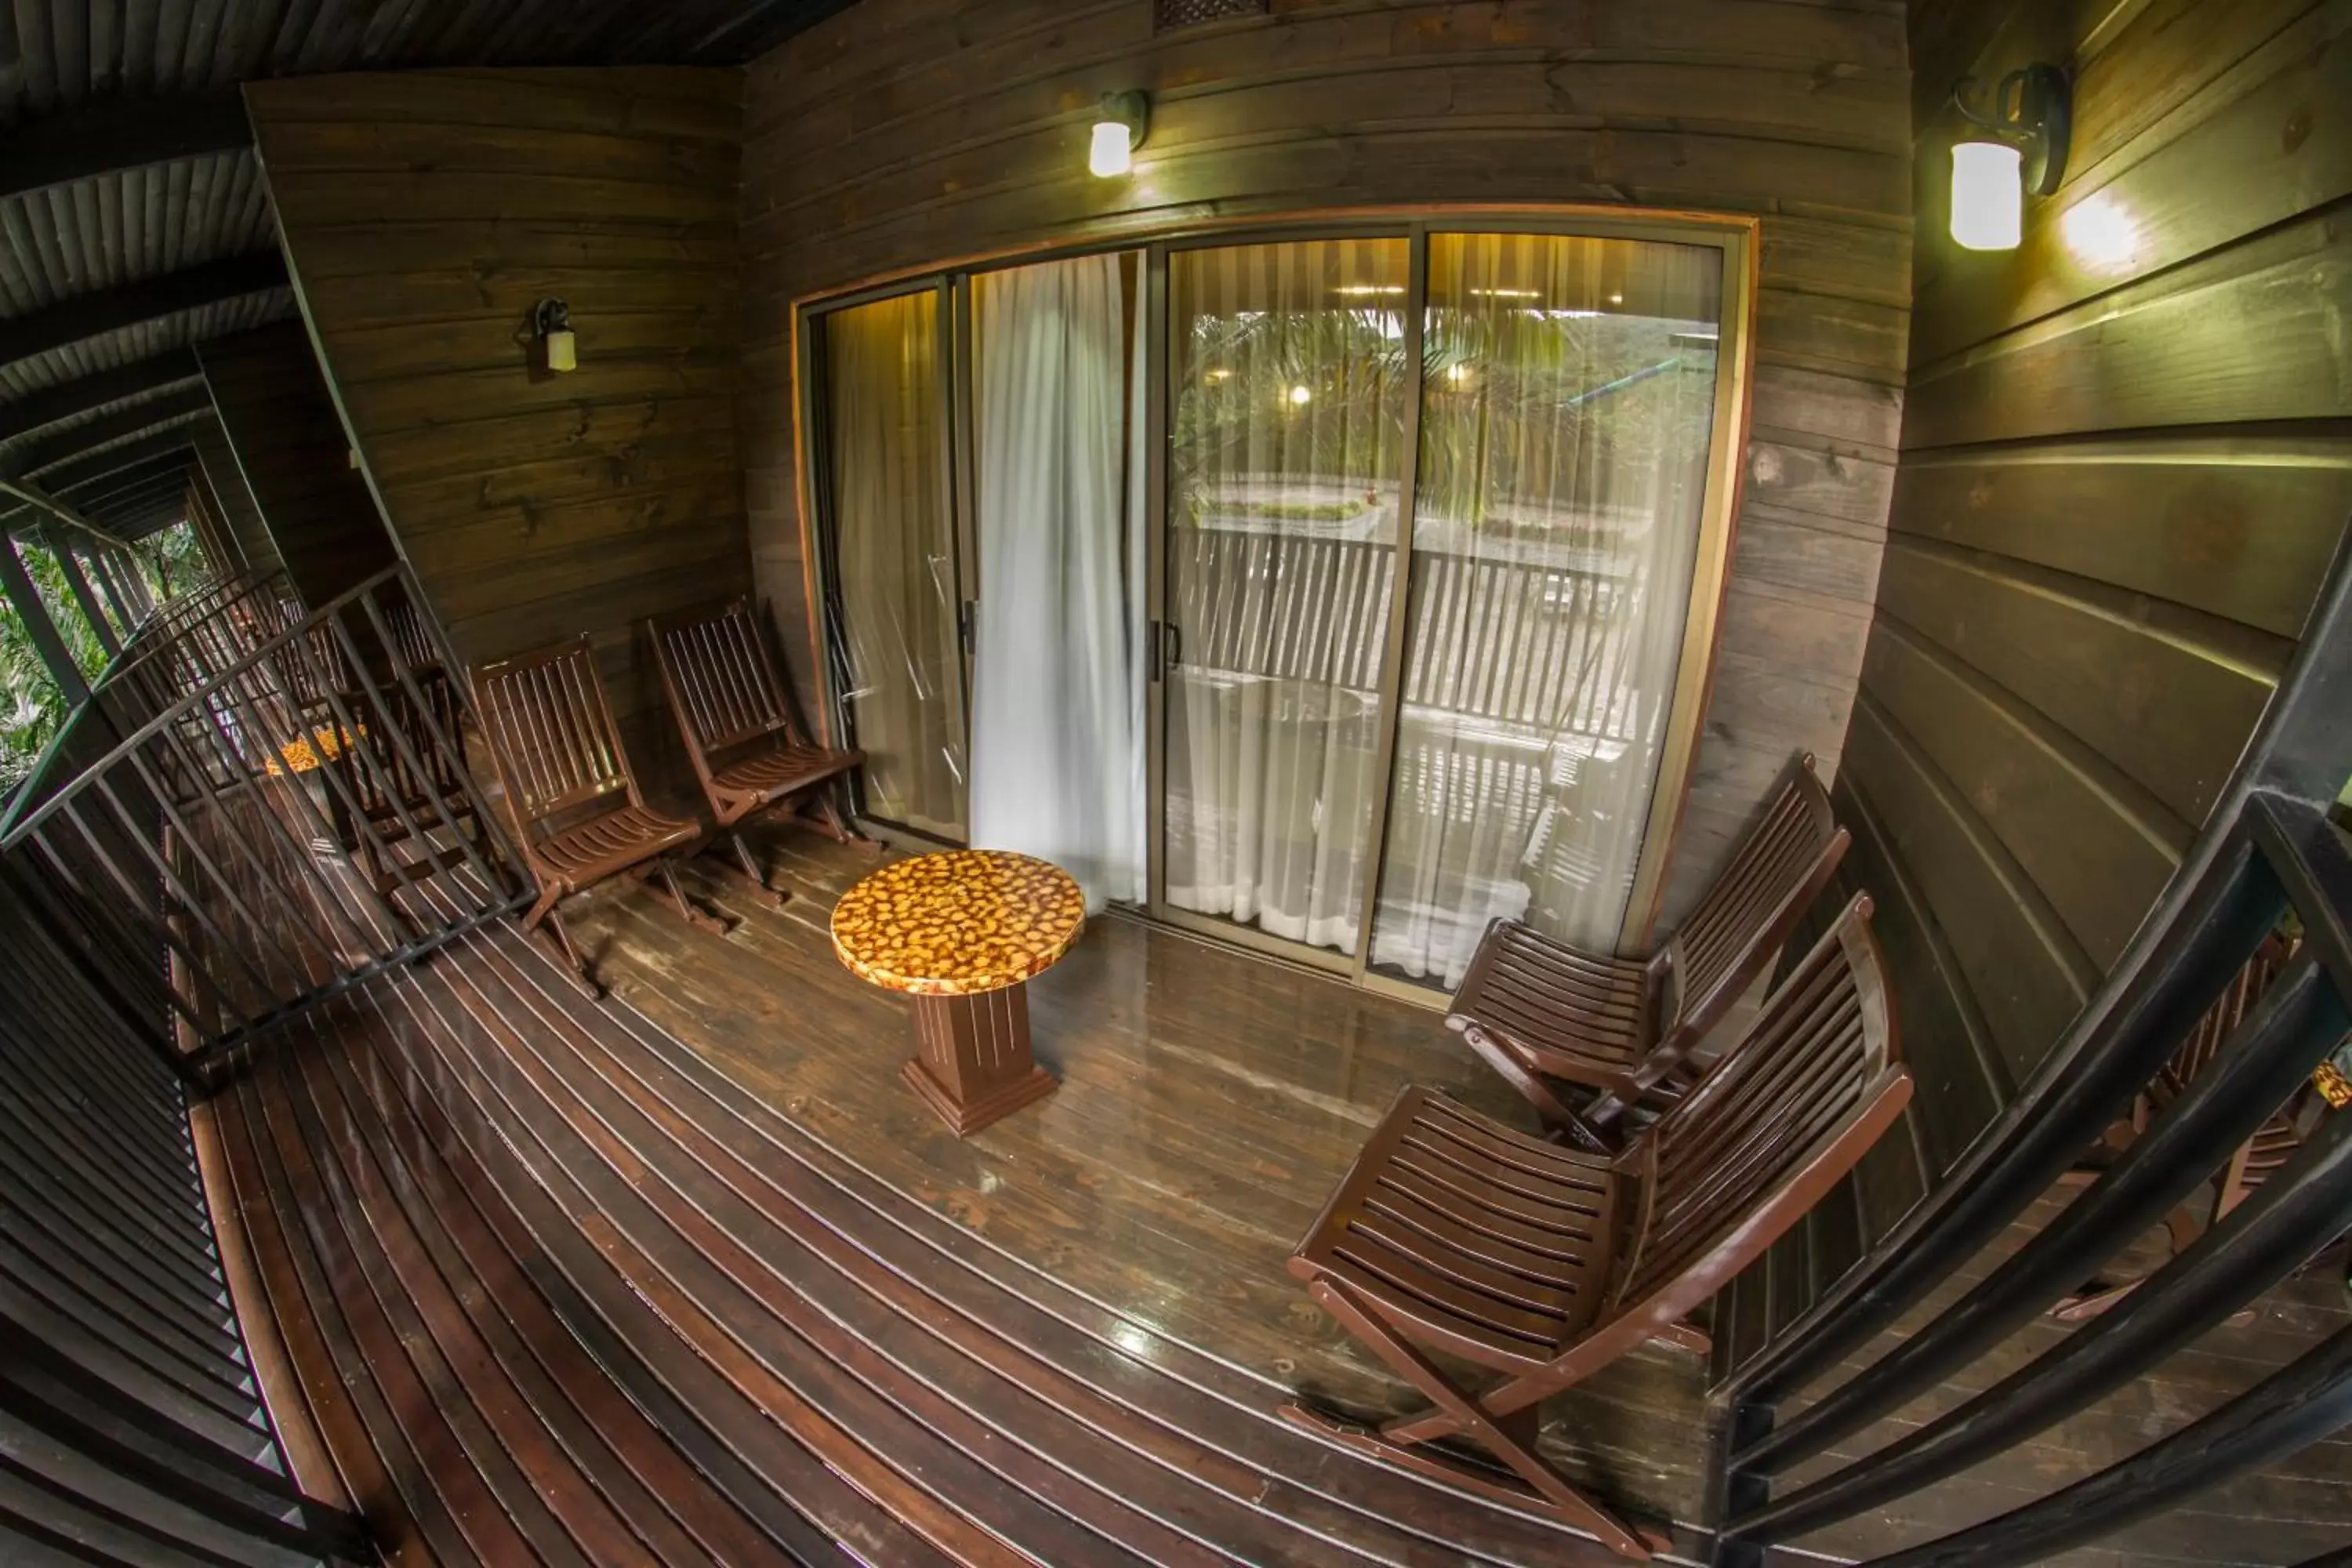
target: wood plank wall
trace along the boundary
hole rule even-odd
[[[2352,7],[2307,0],[2132,0],[2121,5],[2005,0],[1922,0],[1912,19],[1920,192],[1911,363],[1889,541],[1836,806],[1856,835],[1843,880],[1872,889],[1904,1016],[1906,1053],[1921,1079],[1906,1149],[1878,1164],[1862,1243],[1941,1175],[2054,1045],[2142,920],[2201,825],[2273,689],[2352,508],[2352,348],[2341,328],[2352,310]],[[2023,245],[2012,254],[1968,254],[1947,237],[1952,82],[1965,73],[1989,79],[2035,58],[2074,73],[2074,153],[2062,191],[2027,206]],[[1788,1279],[1833,1276],[1852,1247],[1797,1266],[1781,1254]]]
[[[1864,651],[1893,479],[1909,292],[1908,77],[1900,4],[1764,0],[1585,0],[1475,5],[1392,0],[1274,0],[1270,16],[1155,36],[1150,0],[864,0],[755,62],[749,73],[743,195],[747,332],[744,434],[755,573],[777,613],[805,703],[814,666],[792,433],[791,300],[881,275],[1034,243],[1131,234],[1211,216],[1435,201],[1596,202],[1764,215],[1754,429],[1717,679],[1667,912],[1687,904],[1792,749],[1812,749],[1833,773]],[[1105,89],[1150,91],[1153,130],[1129,181],[1094,180],[1083,167],[1092,108]]]
[[[197,351],[227,442],[296,591],[307,605],[320,606],[395,561],[394,547],[367,486],[352,463],[346,438],[301,322],[289,321],[203,343]]]
[[[221,424],[215,418],[200,420],[190,430],[202,476],[215,506],[216,525],[236,551],[236,563],[231,571],[246,570],[265,575],[280,570],[283,564]]]
[[[302,79],[250,84],[247,93],[293,274],[353,436],[399,542],[463,658],[472,663],[591,632],[639,767],[661,772],[677,743],[634,625],[638,618],[745,589],[750,583],[735,422],[739,376],[737,206],[741,73],[635,68],[585,70],[446,71]],[[527,321],[536,300],[566,299],[578,333],[579,370],[553,377],[533,370]]]

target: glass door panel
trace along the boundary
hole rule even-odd
[[[1394,586],[1410,370],[1406,358],[1410,242],[1400,237],[1315,240],[1172,251],[1168,261],[1168,487],[1164,531],[1160,705],[1163,752],[1159,907],[1355,957],[1382,738],[1382,664]]]
[[[1403,681],[1370,963],[1374,971],[1450,989],[1458,984],[1487,921],[1506,915],[1588,949],[1613,950],[1633,884],[1674,698],[1706,497],[1717,383],[1724,256],[1721,248],[1629,239],[1515,234],[1436,234],[1429,237],[1423,382]]]
[[[865,751],[864,805],[868,816],[958,842],[965,837],[966,727],[956,542],[947,494],[948,449],[940,289],[930,289],[831,311],[822,319],[834,640],[840,696],[854,743]]]

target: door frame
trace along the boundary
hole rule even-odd
[[[1147,386],[1147,614],[1154,637],[1164,622],[1168,411],[1173,374],[1168,346],[1166,256],[1174,249],[1313,238],[1406,236],[1411,246],[1406,319],[1410,343],[1417,347],[1425,321],[1428,237],[1432,232],[1546,234],[1651,240],[1710,247],[1720,252],[1723,282],[1717,384],[1696,548],[1675,683],[1617,949],[1637,954],[1650,945],[1659,916],[1712,689],[1751,417],[1761,218],[1696,210],[1524,202],[1429,204],[1291,209],[1208,217],[1143,227],[1117,214],[1080,230],[895,270],[794,299],[795,382],[791,399],[813,668],[825,718],[841,724],[839,685],[828,645],[832,597],[825,578],[822,367],[814,344],[815,319],[833,310],[929,286],[941,289],[948,489],[960,562],[971,558],[962,485],[970,469],[969,397],[959,414],[953,377],[968,377],[970,275],[1101,251],[1141,251]],[[1370,971],[1369,958],[1388,826],[1409,605],[1423,355],[1408,355],[1407,450],[1401,464],[1399,537],[1382,665],[1381,782],[1370,832],[1356,953],[1316,948],[1164,905],[1164,732],[1159,648],[1151,648],[1147,675],[1148,909],[1153,921],[1350,978],[1358,986],[1429,1005],[1443,1005],[1443,992]],[[970,651],[966,651],[963,696],[969,743]],[[872,822],[886,838],[901,839],[896,825]],[[971,597],[977,588],[958,566]]]

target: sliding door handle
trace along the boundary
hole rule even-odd
[[[1162,674],[1173,670],[1181,660],[1182,641],[1181,628],[1172,622],[1165,625],[1161,644],[1163,657]]]

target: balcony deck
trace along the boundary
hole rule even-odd
[[[782,850],[804,891],[790,913],[761,912],[715,879],[703,889],[745,920],[722,943],[630,897],[604,900],[579,924],[615,986],[614,1006],[587,1005],[536,952],[503,930],[477,935],[320,1010],[213,1104],[206,1120],[287,1352],[333,1467],[397,1563],[569,1562],[1609,1563],[1617,1558],[1545,1522],[1368,1465],[1275,1419],[1295,1379],[1377,1410],[1391,1391],[1318,1321],[1279,1262],[1396,1084],[1432,1074],[1489,1099],[1431,1016],[1114,919],[1036,989],[1037,1035],[1066,1082],[1049,1102],[966,1143],[927,1123],[896,1076],[908,1039],[898,1005],[838,969],[821,931],[826,897],[871,861],[792,836]],[[1601,1393],[1576,1445],[1610,1493],[1690,1517],[1700,1364],[1646,1363]],[[1670,1437],[1678,1465],[1637,1451],[1633,1434]]]
[[[1293,1389],[1370,1415],[1399,1405],[1406,1393],[1331,1326],[1281,1269],[1284,1258],[1400,1083],[1432,1081],[1505,1116],[1517,1109],[1426,1012],[1118,917],[1096,921],[1072,954],[1031,986],[1036,1039],[1060,1092],[968,1141],[949,1134],[898,1079],[911,1042],[902,1003],[843,971],[824,932],[833,897],[874,863],[865,853],[786,831],[761,843],[793,899],[779,912],[698,866],[688,889],[741,922],[722,941],[694,931],[638,890],[595,895],[572,923],[614,994],[595,1007],[503,928],[474,935],[314,1015],[199,1120],[237,1209],[298,1378],[325,1450],[395,1563],[542,1562],[1612,1563],[1619,1559],[1541,1521],[1356,1459],[1274,1418]],[[2251,1329],[2219,1331],[2184,1375],[2088,1413],[1942,1494],[1808,1543],[1837,1556],[1874,1553],[2038,1493],[2053,1476],[2128,1449],[2340,1310],[2340,1289],[2311,1280]],[[1656,1347],[1547,1407],[1546,1443],[1605,1496],[1655,1521],[1697,1519],[1708,1421],[1699,1358]],[[2248,1525],[2321,1546],[2341,1511],[2326,1443],[2291,1467],[2172,1519],[2163,1536],[2062,1558],[2075,1568],[2223,1560]],[[1676,1558],[1705,1560],[1698,1531],[1675,1527]]]

